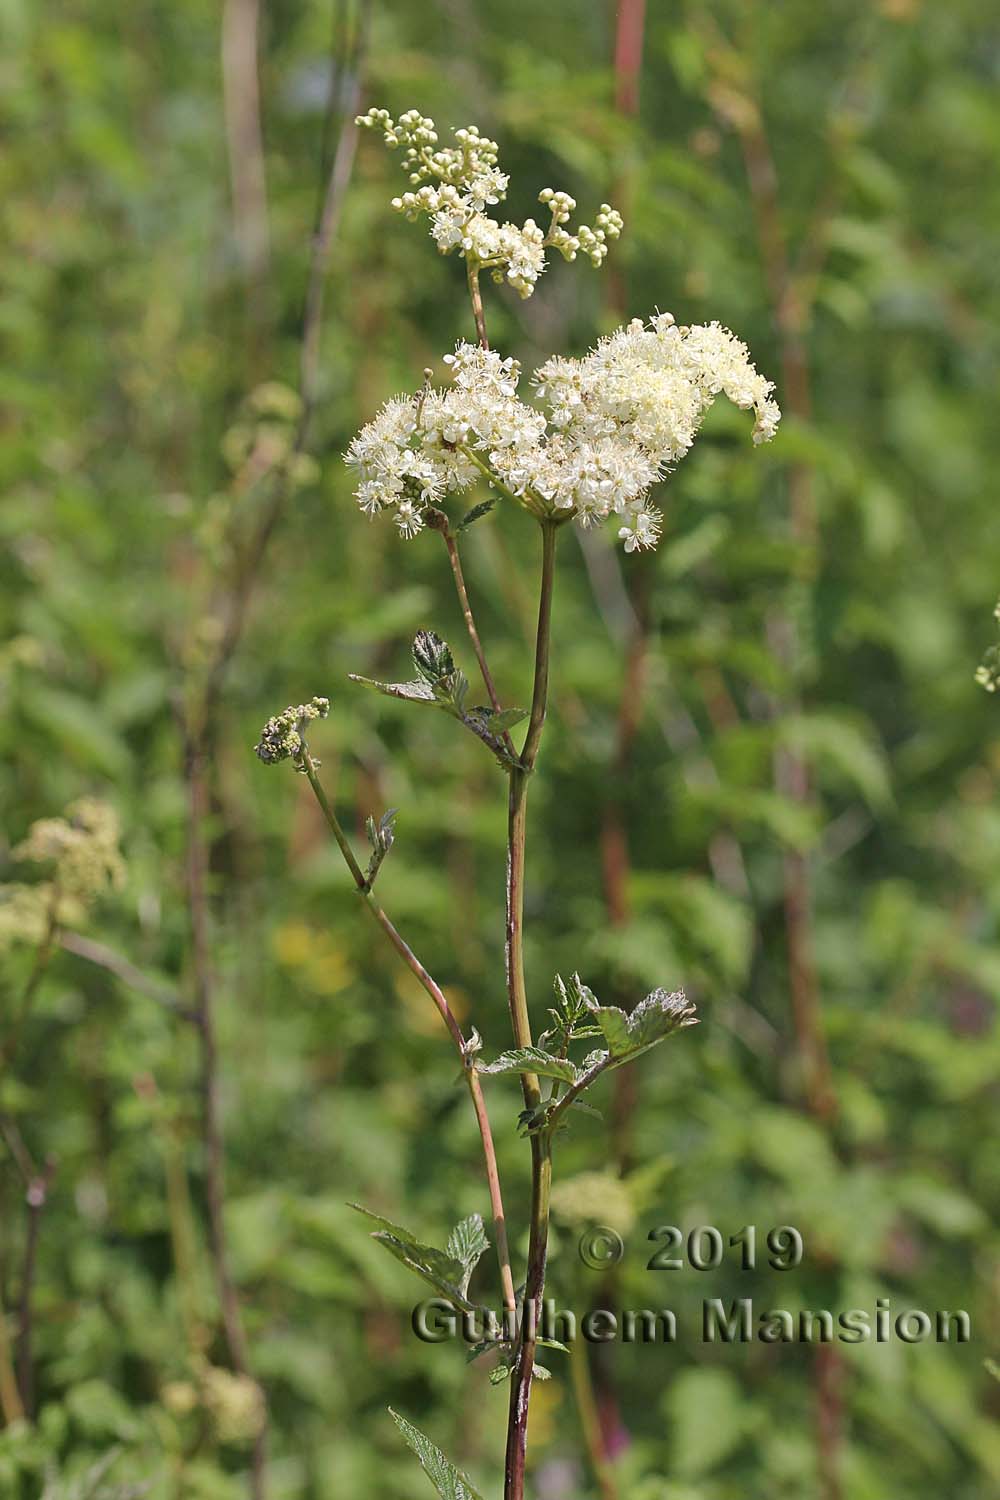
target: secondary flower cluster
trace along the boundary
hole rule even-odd
[[[637,319],[605,338],[583,359],[552,358],[537,371],[533,380],[547,412],[525,403],[517,396],[521,369],[516,361],[462,342],[447,360],[454,383],[447,391],[426,387],[414,398],[396,397],[353,440],[345,458],[358,472],[357,500],[370,517],[389,507],[403,536],[412,537],[423,528],[427,507],[438,505],[448,493],[463,491],[483,475],[538,516],[579,520],[585,527],[616,515],[626,551],[656,546],[662,519],[648,499],[649,491],[691,447],[704,416],[721,391],[740,408],[755,410],[754,443],[773,438],[780,416],[771,385],[751,364],[746,346],[718,323],[678,328],[670,314],[657,314],[647,326]]]
[[[119,886],[124,878],[124,865],[119,849],[119,824],[113,808],[98,799],[86,796],[67,807],[65,816],[41,819],[32,824],[25,839],[11,851],[12,860],[48,866],[47,879],[30,884],[0,885],[0,949],[15,941],[41,943],[50,925],[77,926],[95,900],[109,886]]]
[[[476,269],[489,269],[497,283],[506,279],[523,299],[530,296],[545,266],[545,251],[553,247],[569,262],[581,252],[598,268],[607,255],[609,241],[619,238],[623,225],[621,215],[608,204],[602,204],[593,227],[582,223],[574,231],[566,227],[577,205],[570,195],[546,187],[538,197],[550,214],[550,224],[544,230],[530,217],[520,226],[490,218],[487,208],[504,201],[510,177],[499,169],[497,143],[480,135],[476,125],[454,131],[456,147],[439,147],[434,121],[411,109],[395,121],[386,110],[374,107],[356,120],[359,125],[381,131],[389,148],[405,147],[403,164],[414,190],[392,199],[392,207],[412,221],[428,215],[431,234],[442,254],[456,249]]]
[[[327,698],[314,696],[308,704],[287,707],[281,714],[271,717],[264,726],[259,743],[255,747],[255,752],[261,761],[271,764],[299,756],[303,748],[302,729],[305,724],[318,718],[327,718],[331,704]]]
[[[985,652],[982,662],[975,674],[975,680],[989,692],[993,693],[1000,690],[1000,645],[994,645]],[[1000,622],[1000,603],[998,603],[994,611],[995,618]]]

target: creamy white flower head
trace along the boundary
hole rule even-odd
[[[456,251],[478,270],[489,270],[497,283],[507,282],[523,298],[529,297],[545,267],[546,253],[551,247],[570,262],[581,252],[598,268],[608,253],[609,243],[619,237],[624,226],[620,213],[603,203],[593,225],[580,224],[574,232],[565,227],[577,205],[569,194],[546,188],[539,195],[539,201],[548,208],[552,220],[545,231],[530,218],[521,225],[496,220],[486,210],[505,200],[510,177],[498,167],[498,143],[481,135],[476,125],[454,130],[455,146],[440,147],[435,122],[412,109],[395,121],[386,110],[374,107],[356,123],[381,132],[389,149],[403,148],[403,164],[412,188],[391,200],[392,207],[413,222],[425,215],[430,218],[430,233],[442,255]]]
[[[409,538],[423,529],[425,509],[467,489],[483,476],[534,514],[593,525],[613,515],[621,519],[617,534],[628,552],[655,547],[662,528],[661,512],[649,504],[649,492],[687,452],[716,396],[723,392],[738,406],[755,412],[754,442],[773,437],[780,415],[771,384],[755,370],[744,344],[717,323],[679,328],[669,314],[657,314],[647,326],[636,320],[605,338],[583,359],[551,358],[535,374],[534,383],[545,410],[523,403],[518,394],[521,370],[516,360],[463,342],[446,359],[453,381],[448,390],[423,389],[415,398],[396,398],[353,440],[346,459],[359,469],[358,502],[367,515],[395,505],[397,526]]]

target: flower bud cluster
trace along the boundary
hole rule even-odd
[[[282,713],[269,719],[262,730],[260,739],[254,751],[262,762],[272,764],[291,758],[297,760],[303,749],[302,734],[305,724],[319,718],[327,718],[331,705],[326,697],[314,696],[308,704],[287,707]]]
[[[426,508],[440,504],[448,493],[465,491],[483,474],[534,513],[591,525],[614,515],[620,519],[618,535],[628,552],[655,546],[661,530],[660,512],[649,503],[649,491],[689,451],[704,417],[720,391],[738,406],[755,411],[754,443],[773,438],[780,416],[770,383],[757,372],[743,343],[717,323],[678,328],[670,314],[657,314],[647,326],[637,319],[601,341],[584,359],[551,358],[535,373],[534,384],[545,411],[520,400],[518,362],[464,342],[447,359],[453,383],[447,391],[426,387],[414,398],[395,398],[355,437],[345,457],[360,473],[356,494],[362,510],[371,517],[391,507],[402,535],[412,537],[423,527]]]
[[[550,209],[551,223],[545,231],[530,217],[521,225],[495,220],[485,210],[505,199],[510,178],[498,166],[499,150],[497,143],[481,135],[475,126],[454,130],[455,147],[439,147],[434,121],[410,110],[395,121],[386,110],[374,107],[356,121],[361,126],[381,132],[387,147],[404,147],[403,165],[412,189],[391,200],[391,206],[414,223],[423,215],[430,219],[430,234],[443,255],[455,250],[476,269],[489,269],[496,283],[508,282],[523,299],[529,297],[545,267],[546,250],[553,247],[569,262],[581,252],[598,268],[608,254],[608,242],[620,237],[623,225],[620,213],[603,203],[593,227],[582,224],[574,231],[566,227],[577,204],[568,193],[546,188],[539,195],[539,201]]]

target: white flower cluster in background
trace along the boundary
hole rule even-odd
[[[1000,645],[994,645],[987,650],[982,661],[975,674],[975,680],[989,692],[994,693],[1000,689]],[[994,611],[994,618],[1000,623],[1000,601]]]
[[[517,361],[463,342],[448,359],[453,383],[446,391],[426,387],[413,398],[394,398],[354,439],[345,457],[358,471],[357,499],[368,516],[392,507],[401,534],[411,538],[423,528],[426,509],[469,487],[483,475],[537,516],[579,520],[584,527],[615,516],[626,551],[655,547],[661,530],[661,513],[649,503],[649,491],[691,447],[704,416],[719,393],[755,414],[754,443],[772,439],[781,416],[769,382],[757,372],[743,343],[717,323],[678,328],[670,314],[657,314],[647,326],[636,320],[605,338],[583,359],[552,358],[537,371],[533,380],[546,411],[524,403],[518,396],[520,369]]]
[[[545,266],[546,249],[554,248],[569,262],[581,252],[598,268],[607,255],[609,241],[619,238],[623,225],[620,213],[603,203],[592,227],[582,223],[574,231],[566,227],[577,205],[570,195],[546,187],[538,197],[550,214],[550,224],[544,230],[530,217],[521,226],[491,218],[486,209],[504,201],[510,178],[498,166],[498,143],[480,135],[476,126],[455,130],[456,147],[439,147],[434,121],[411,109],[395,121],[385,109],[373,108],[356,123],[381,132],[389,148],[404,147],[403,165],[413,189],[392,200],[392,207],[412,221],[428,215],[431,234],[442,254],[457,250],[475,270],[489,269],[497,282],[507,281],[523,299],[530,296]]]

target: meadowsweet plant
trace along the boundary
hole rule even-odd
[[[533,293],[551,248],[569,262],[582,254],[598,267],[623,229],[621,215],[603,203],[593,225],[569,226],[576,204],[566,193],[546,187],[538,196],[551,222],[502,223],[488,211],[503,202],[508,185],[496,145],[472,126],[454,132],[454,145],[441,146],[434,122],[411,110],[397,119],[376,107],[358,120],[401,154],[410,188],[391,204],[411,221],[426,219],[438,251],[463,257],[477,338],[444,355],[445,381],[426,370],[412,392],[392,398],[355,437],[345,457],[356,475],[356,500],[367,517],[390,517],[404,540],[438,534],[443,540],[487,702],[480,702],[450,645],[430,629],[419,631],[412,648],[413,675],[395,683],[353,678],[376,691],[442,712],[483,743],[507,779],[506,976],[512,1046],[462,1031],[442,990],[395,927],[374,894],[379,870],[393,843],[395,812],[368,818],[369,858],[362,866],[322,786],[306,734],[331,708],[325,697],[284,711],[266,724],[256,749],[262,762],[288,760],[307,777],[367,910],[436,1005],[459,1056],[482,1139],[505,1330],[481,1349],[495,1360],[493,1379],[510,1385],[503,1500],[523,1500],[532,1380],[536,1375],[537,1320],[544,1291],[553,1159],[558,1137],[593,1082],[695,1022],[694,1008],[681,989],[658,988],[626,1010],[604,1004],[578,975],[554,978],[554,1003],[529,1002],[523,957],[525,853],[529,786],[538,762],[546,714],[557,541],[568,522],[588,527],[610,520],[627,553],[655,547],[664,521],[652,498],[691,447],[708,410],[719,393],[754,415],[753,442],[772,439],[780,417],[770,382],[757,372],[743,343],[718,323],[684,327],[665,311],[620,327],[580,359],[554,354],[525,383],[517,360],[489,348],[479,277],[484,270],[525,298]],[[459,537],[500,501],[513,506],[538,533],[541,554],[532,694],[528,710],[503,705],[487,661],[460,562]],[[530,1151],[531,1205],[526,1268],[512,1268],[496,1157],[482,1084],[506,1078],[519,1080],[524,1103],[519,1122]],[[478,1214],[455,1225],[442,1250],[363,1208],[376,1240],[458,1308],[468,1309],[470,1276],[490,1241]],[[440,1496],[450,1500],[477,1500],[473,1486],[407,1418],[392,1413]],[[487,492],[459,521],[452,518],[455,500],[478,490]]]

